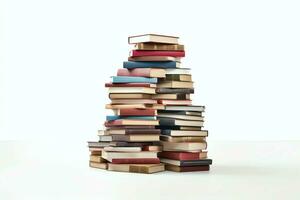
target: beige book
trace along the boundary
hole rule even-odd
[[[192,82],[192,79],[190,74],[167,74],[165,79],[169,81],[183,81]]]
[[[205,142],[178,142],[176,143],[172,142],[168,142],[162,141],[163,149],[165,151],[198,151],[205,150],[207,147],[207,143]]]
[[[134,47],[135,50],[152,50],[169,51],[184,51],[184,45],[174,44],[166,44],[150,43],[137,43],[139,44],[135,44]]]
[[[120,94],[114,93],[116,94],[111,93],[113,94],[109,94],[109,98],[112,99],[151,99],[152,97],[152,95],[150,94],[140,94],[142,93],[138,94],[140,93],[132,94]]]
[[[193,88],[193,82],[189,82],[177,81],[163,81],[157,84],[158,89],[159,88]]]
[[[162,113],[157,116],[162,117],[164,117],[176,119],[189,120],[194,120],[203,121],[204,119],[204,117],[203,116],[199,116],[183,115],[178,115],[170,113]]]
[[[93,168],[106,169],[107,169],[107,163],[103,163],[93,162],[89,162],[89,166]]]
[[[142,148],[140,147],[104,147],[105,152],[106,151],[115,152],[141,152],[142,150]]]
[[[125,172],[141,173],[152,174],[150,173],[160,172],[165,170],[164,166],[165,165],[161,163],[159,164],[115,164],[109,163],[108,166],[108,170],[112,171]]]
[[[144,151],[138,152],[113,152],[103,151],[102,153],[102,157],[107,160],[111,162],[112,162],[112,159],[122,159],[139,158],[157,158],[157,152]]]
[[[190,100],[190,95],[188,94],[154,94],[153,96],[152,94],[152,99],[162,99],[166,100],[168,99],[172,100],[183,99]]]
[[[206,137],[190,136],[180,136],[174,137],[165,135],[161,135],[160,138],[161,141],[176,142],[202,142],[206,141]]]
[[[112,101],[111,99],[111,104],[141,104],[139,103],[146,104],[157,104],[157,100],[149,99],[113,99]]]
[[[165,56],[139,56],[137,57],[128,57],[128,60],[131,61],[172,61],[181,62],[181,58],[177,57]]]
[[[129,36],[128,39],[128,43],[131,44],[151,42],[156,43],[176,44],[178,44],[178,41],[179,37],[165,35],[155,34],[142,34],[144,35]]]
[[[107,162],[106,160],[101,157],[101,155],[90,155],[90,161],[93,162],[103,163],[104,161],[104,163]]]
[[[138,93],[151,94],[155,94],[155,88],[141,87],[109,87],[108,90],[109,93]]]

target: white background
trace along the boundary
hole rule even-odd
[[[49,1],[20,1],[1,1],[1,128],[0,140],[13,139],[43,139],[47,138],[65,141],[73,140],[84,141],[95,138],[96,130],[102,127],[105,114],[104,104],[108,102],[107,92],[103,85],[122,65],[122,61],[127,59],[129,48],[126,36],[143,33],[160,33],[181,36],[181,41],[186,47],[186,56],[184,66],[192,68],[196,91],[193,104],[207,105],[207,120],[206,127],[210,132],[210,139],[251,140],[285,140],[300,139],[299,117],[300,109],[299,103],[300,27],[299,1],[291,1],[160,1],[101,1],[97,0],[81,1],[54,0]]]

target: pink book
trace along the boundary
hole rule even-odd
[[[132,57],[149,56],[163,56],[180,57],[184,57],[185,55],[185,51],[157,51],[141,50],[133,50],[131,51],[131,55]]]

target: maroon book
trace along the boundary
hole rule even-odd
[[[169,159],[178,160],[199,160],[200,153],[198,152],[192,153],[194,152],[178,152],[166,151],[162,151],[164,152],[160,152],[159,155],[160,157]]]
[[[133,50],[131,51],[131,55],[132,57],[149,56],[162,56],[179,57],[184,57],[185,55],[185,51],[160,51],[154,50],[156,51],[142,50]]]
[[[150,87],[152,86],[153,88],[153,84],[147,83],[105,83],[105,87]]]
[[[170,165],[166,164],[165,167],[166,170],[174,171],[179,172],[185,172],[200,171],[208,171],[210,170],[210,166],[209,165],[195,166],[191,166],[179,167],[181,166]]]
[[[142,125],[137,126],[133,125],[129,126],[131,125],[119,126],[112,126],[108,124],[106,124],[110,126],[107,126],[106,125],[104,126],[109,127],[109,129],[155,129],[155,126],[146,125],[142,126]]]
[[[125,159],[112,159],[112,163],[115,164],[159,164],[160,162],[159,158],[127,158]]]
[[[154,109],[137,109],[133,108],[131,109],[120,109],[118,114],[121,116],[153,116],[157,115],[157,111]]]

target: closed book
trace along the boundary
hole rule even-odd
[[[178,44],[178,41],[179,37],[171,36],[156,34],[144,34],[142,35],[129,36],[128,38],[128,42],[129,44],[144,43],[159,43],[174,44]]]
[[[106,137],[111,137],[111,141],[119,141],[136,142],[146,142],[159,141],[159,137],[160,138],[158,134],[130,134],[126,135],[111,135]]]
[[[206,140],[206,137],[200,136],[175,136],[161,135],[160,138],[161,141],[176,142],[202,142]]]
[[[157,110],[153,109],[137,109],[131,108],[133,109],[124,109],[114,110],[114,111],[116,115],[125,116],[156,116],[157,114]]]
[[[110,127],[107,129],[105,130],[113,130],[128,129],[155,129],[155,126],[151,125],[137,125],[139,126],[135,125],[121,125],[123,126]]]
[[[192,105],[190,106],[166,106],[165,109],[166,110],[183,111],[189,111],[204,112],[205,110],[205,106],[198,106]]]
[[[120,68],[122,69],[118,69],[117,75],[120,76],[130,76],[147,77],[153,77],[162,78],[166,76],[165,73],[166,73],[165,69],[153,68],[136,68],[132,69]]]
[[[144,151],[138,152],[111,152],[103,151],[102,153],[102,157],[107,160],[111,162],[112,162],[112,159],[117,159],[117,158],[121,159],[126,158],[126,159],[131,158],[157,158],[157,153],[155,152]]]
[[[132,109],[130,108],[139,109],[164,109],[165,107],[164,105],[160,104],[108,104],[104,107],[107,109]]]
[[[106,82],[105,87],[147,87],[156,88],[156,84],[150,83],[107,83]]]
[[[117,159],[112,159],[112,162],[110,163],[117,164],[158,164],[160,163],[160,159],[158,158],[125,158],[121,159],[115,158]]]
[[[141,87],[110,87],[109,89],[109,93],[140,93],[151,94],[155,94],[155,88]]]
[[[204,122],[203,121],[189,120],[183,120],[167,118],[159,118],[159,125],[162,126],[191,126],[202,127]]]
[[[158,153],[159,157],[170,159],[177,160],[197,160],[206,158],[207,154],[207,152],[177,152],[167,151],[163,151],[163,152]]]
[[[140,94],[138,93],[134,94],[136,93],[131,94],[125,93],[121,94],[115,93],[115,94],[113,93],[111,94],[109,94],[109,98],[112,99],[150,99],[152,98],[151,94],[144,94],[140,93]]]
[[[137,43],[139,44],[135,44],[134,47],[135,50],[149,50],[170,51],[184,51],[184,45],[174,44],[167,44],[151,43]]]
[[[157,83],[157,78],[148,78],[144,77],[130,76],[113,76],[112,79],[112,83]]]
[[[196,116],[202,116],[202,112],[190,111],[177,111],[165,110],[161,110],[160,109],[159,114],[168,114],[177,115],[181,115]]]
[[[107,169],[107,163],[92,162],[90,160],[89,165],[90,167],[94,168],[103,169]]]
[[[139,57],[128,57],[128,61],[147,61],[151,62],[160,61],[172,61],[181,62],[181,58],[179,57],[163,56],[141,56]]]
[[[190,74],[167,74],[165,80],[172,81],[185,81],[192,82],[192,79]]]
[[[106,163],[107,161],[100,156],[102,155],[90,155],[90,161],[93,162],[104,163],[102,162]]]
[[[104,151],[119,152],[140,152],[142,151],[142,147],[119,147],[107,146],[109,147],[104,147]]]
[[[190,75],[190,69],[188,68],[180,68],[176,67],[178,68],[170,68],[166,69],[166,75],[171,74],[177,74]]]
[[[120,126],[121,125],[157,125],[159,124],[158,120],[139,120],[123,119],[119,119],[121,120],[107,121],[106,120],[107,124]]]
[[[148,151],[161,152],[162,150],[162,146],[154,145],[146,145],[148,146],[143,146],[142,150],[144,151]]]
[[[160,134],[161,130],[159,129],[130,129],[126,128],[128,129],[113,129],[105,130],[105,134],[108,135],[120,135],[137,134]]]
[[[165,166],[166,171],[167,170],[177,172],[187,172],[204,171],[209,171],[210,169],[210,165],[193,166],[184,167],[180,166],[173,165],[167,164]]]
[[[163,147],[163,151],[198,151],[205,150],[207,147],[207,143],[205,142],[178,142],[178,143],[162,141]]]
[[[178,166],[195,166],[206,165],[210,165],[212,164],[212,160],[210,159],[206,159],[190,160],[175,160],[163,158],[160,159],[162,163],[170,164]]]
[[[161,51],[157,50],[153,51],[145,50],[132,50],[130,54],[130,56],[134,57],[145,56],[164,56],[179,57],[183,57],[185,56],[185,52],[183,51]]]
[[[155,120],[157,119],[153,116],[124,116],[113,115],[109,116],[106,116],[106,120],[109,121],[117,120],[122,119],[126,119],[141,120]]]
[[[149,174],[164,171],[164,164],[127,164],[118,164],[108,163],[108,170],[112,171],[125,172],[140,173],[144,173]]]
[[[186,126],[156,126],[156,128],[163,130],[174,130],[189,131],[201,131],[202,129],[202,127],[198,127]]]
[[[194,89],[192,88],[157,88],[156,91],[157,94],[176,94],[180,93],[185,94],[192,94],[194,93]]]
[[[158,83],[157,84],[157,88],[193,88],[193,82],[176,81],[175,81],[162,81]]]
[[[159,113],[158,115],[161,119],[162,117],[167,118],[178,119],[187,120],[192,120],[203,121],[204,119],[204,117],[203,116],[199,116],[183,115],[179,115],[171,113],[166,113],[167,112],[163,113]]]
[[[180,63],[178,62],[172,61],[168,61],[158,62],[160,61],[154,62],[145,62],[129,61],[125,61],[127,62],[123,62],[123,67],[128,69],[139,68],[161,68],[165,69],[172,68],[180,67]]]
[[[157,104],[158,102],[157,100],[151,99],[113,99],[112,101],[111,99],[111,104],[140,104],[138,103],[147,104]]]
[[[188,94],[154,94],[153,96],[152,94],[152,99],[159,99],[170,100],[168,99],[173,100],[190,100],[190,95]]]
[[[208,131],[206,130],[176,130],[166,129],[162,129],[161,132],[162,135],[175,136],[190,136],[207,137],[208,135]]]
[[[167,105],[191,105],[192,103],[192,101],[190,100],[158,100],[159,105],[160,104]]]
[[[109,146],[110,145],[109,141],[108,143],[102,142],[97,142],[99,141],[95,142],[89,141],[88,143],[88,147],[91,148],[95,147],[98,148],[102,148],[106,146]]]

